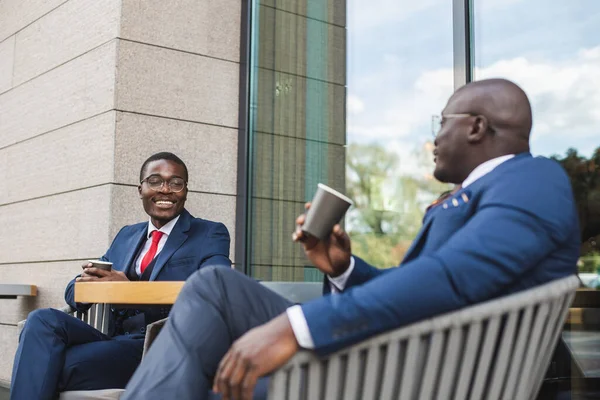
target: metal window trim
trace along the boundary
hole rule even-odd
[[[254,0],[241,0],[241,9],[240,50],[239,85],[239,100],[237,170],[236,222],[235,223],[235,246],[234,251],[235,259],[235,269],[245,274],[250,274],[249,263],[250,258],[248,242],[250,225],[249,216],[250,216],[251,164],[250,111],[251,102],[250,94],[252,32],[253,4]]]
[[[472,6],[473,0],[453,0],[452,6],[453,18],[453,29],[454,87],[455,90],[473,80],[473,67],[474,63],[473,56],[473,29]]]

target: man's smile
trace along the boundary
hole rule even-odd
[[[169,199],[154,199],[152,200],[157,207],[163,209],[168,209],[173,207],[176,203],[176,201]]]

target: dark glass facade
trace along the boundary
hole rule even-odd
[[[346,35],[345,20],[346,6],[344,1],[271,1],[254,1],[251,19],[250,105],[249,126],[249,192],[247,252],[247,273],[259,279],[285,281],[319,281],[323,277],[316,269],[308,265],[299,246],[291,241],[295,218],[303,211],[303,204],[311,198],[319,181],[344,192],[346,128],[345,123],[346,72]]]

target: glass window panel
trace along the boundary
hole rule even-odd
[[[394,0],[349,0],[348,5],[348,71],[346,185],[348,194],[355,202],[346,219],[346,227],[352,239],[353,252],[378,267],[384,268],[398,265],[419,229],[427,205],[449,188],[433,179],[432,117],[441,112],[453,90],[452,2],[445,0],[431,0],[415,2],[405,2]]]
[[[282,0],[253,1],[252,40],[250,78],[251,84],[250,103],[250,185],[249,232],[246,247],[249,251],[250,266],[248,274],[259,279],[281,281],[321,281],[324,276],[308,263],[299,245],[291,241],[296,218],[304,209],[304,203],[312,198],[319,181],[345,192],[345,143],[346,50],[345,1]]]

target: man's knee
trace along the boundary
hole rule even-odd
[[[220,266],[214,265],[210,265],[212,266],[207,266],[199,270],[194,274],[198,274],[204,277],[211,277],[220,278],[224,276],[232,276],[240,273],[233,268],[224,265]]]
[[[202,268],[193,274],[188,280],[189,284],[185,286],[192,286],[197,289],[201,289],[204,287],[212,289],[220,285],[221,282],[230,282],[237,279],[239,275],[244,276],[237,271],[229,267],[221,266],[209,266]]]
[[[58,322],[57,313],[61,313],[61,311],[49,308],[35,310],[29,314],[26,320],[22,335],[29,331],[38,331],[44,329],[55,330]]]
[[[207,266],[199,270],[190,276],[186,282],[178,298],[178,302],[193,299],[197,299],[199,297],[212,303],[224,298],[229,288],[238,285],[240,279],[247,279],[247,277],[239,272],[229,267],[219,266]]]

